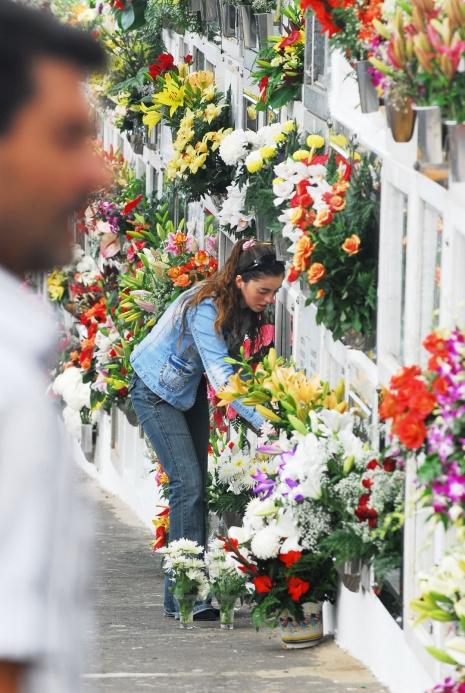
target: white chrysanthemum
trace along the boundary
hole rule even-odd
[[[237,129],[224,137],[221,142],[219,149],[219,153],[221,157],[226,165],[235,165],[245,157],[247,149],[247,141],[244,130],[240,129]]]
[[[252,539],[251,544],[252,553],[259,559],[267,559],[276,557],[278,555],[280,548],[280,534],[275,525],[269,525],[259,530]]]
[[[61,396],[66,400],[66,396],[76,387],[82,382],[82,373],[80,369],[74,367],[66,369],[56,377],[52,385],[52,388],[55,393]]]
[[[228,533],[229,538],[237,540],[239,545],[243,545],[249,541],[251,537],[251,533],[249,529],[244,527],[233,526],[229,528]],[[241,550],[242,553],[242,547]]]
[[[94,259],[89,255],[84,255],[78,263],[76,267],[76,271],[80,273],[89,273],[87,272],[96,273],[97,271],[97,266]]]
[[[81,436],[81,417],[79,411],[66,405],[62,413],[65,426],[69,433],[76,439],[80,440]]]

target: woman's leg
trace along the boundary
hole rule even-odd
[[[195,449],[200,473],[202,480],[203,493],[204,517],[204,547],[206,540],[206,525],[207,515],[206,492],[207,486],[208,464],[209,428],[210,423],[206,379],[202,377],[197,393],[196,400],[192,408],[185,412],[185,416]]]
[[[196,541],[203,546],[205,542],[205,475],[202,470],[204,465],[199,462],[191,432],[188,425],[186,415],[169,404],[153,393],[140,378],[136,378],[131,389],[132,402],[139,420],[146,434],[170,480],[169,488],[170,506],[170,524],[169,535],[170,541],[184,537]],[[174,603],[171,593],[165,591],[165,611],[170,612],[174,611]]]

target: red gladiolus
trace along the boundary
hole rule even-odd
[[[223,547],[226,552],[232,552],[233,550],[237,550],[238,548],[239,543],[237,539],[231,538],[229,538],[224,542]]]
[[[253,583],[257,592],[261,594],[268,593],[272,588],[272,579],[268,576],[257,576],[253,578]]]
[[[121,11],[123,11],[126,9],[125,4],[122,0],[114,0],[113,7]]]
[[[284,563],[287,568],[289,568],[301,559],[302,553],[301,551],[296,551],[292,550],[290,551],[279,555],[279,559]]]
[[[269,80],[269,78],[266,74],[260,81],[259,84],[259,89],[260,99],[263,103],[264,102],[266,101],[266,96],[267,88]]]
[[[282,49],[286,47],[291,46],[298,42],[301,38],[301,34],[300,30],[294,30],[290,32],[290,34],[279,42],[279,48]]]
[[[288,592],[292,600],[296,602],[310,589],[310,583],[297,577],[291,577],[287,579]]]
[[[123,209],[122,212],[123,215],[128,215],[131,211],[137,207],[144,197],[142,193],[135,198],[127,203],[126,204]]]

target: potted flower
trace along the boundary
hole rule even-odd
[[[256,62],[257,69],[253,73],[253,78],[258,82],[260,93],[260,99],[256,106],[257,110],[277,109],[294,100],[300,98],[303,80],[305,36],[305,23],[302,13],[298,4],[292,4],[282,9],[282,15],[290,21],[282,36],[268,36]]]
[[[183,539],[171,541],[167,547],[159,548],[158,553],[163,555],[163,567],[173,583],[172,592],[178,604],[180,624],[181,629],[193,629],[193,610],[196,601],[207,598],[209,590],[208,582],[205,572],[205,563],[202,556],[204,549],[194,541]]]
[[[370,45],[374,32],[373,20],[381,15],[382,0],[343,0],[336,2],[329,0],[302,0],[301,7],[305,9],[310,8],[314,13],[322,28],[322,32],[328,34],[330,46],[341,50],[354,69],[357,77],[362,113],[370,113],[378,110],[379,102],[370,71],[370,64],[368,60],[370,52]]]
[[[220,540],[215,540],[206,555],[206,562],[209,578],[210,594],[217,599],[220,610],[220,628],[224,630],[231,630],[234,626],[234,608],[238,598],[242,597],[248,594],[246,587],[246,575],[238,569],[238,565],[224,549],[224,543]]]

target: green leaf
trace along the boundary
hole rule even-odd
[[[433,646],[427,646],[425,649],[435,658],[441,662],[447,664],[453,665],[457,665],[457,662],[445,652]]]
[[[121,28],[125,31],[129,30],[132,26],[135,20],[135,12],[133,6],[129,6],[118,15],[118,22]]]

